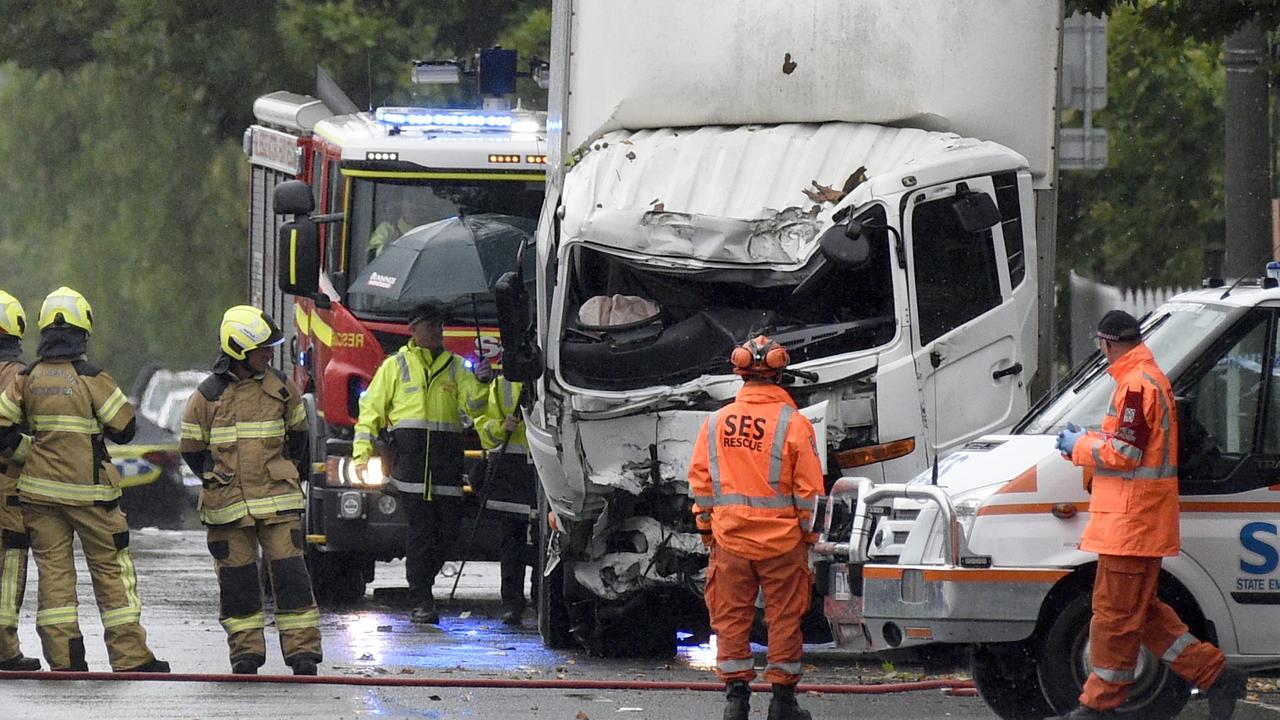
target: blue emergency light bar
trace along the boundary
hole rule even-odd
[[[408,107],[380,107],[375,110],[374,116],[377,121],[387,124],[401,126],[449,128],[457,128],[461,127],[474,128],[507,129],[511,127],[515,119],[509,114],[477,113],[469,111],[455,111]]]

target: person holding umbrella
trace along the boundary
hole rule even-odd
[[[409,522],[406,545],[406,572],[413,609],[413,622],[439,624],[432,588],[445,559],[448,547],[458,537],[463,497],[464,456],[462,415],[470,412],[469,402],[486,395],[489,387],[474,376],[462,358],[444,348],[444,313],[440,307],[426,302],[415,307],[409,316],[410,341],[381,364],[360,402],[353,447],[356,472],[363,481],[376,437],[388,432],[394,456],[385,490],[399,495]]]

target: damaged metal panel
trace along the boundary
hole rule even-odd
[[[661,486],[680,494],[687,494],[687,473],[694,440],[707,412],[675,410],[651,413],[602,421],[582,421],[575,426],[583,449],[583,467],[590,484],[620,489],[636,496],[646,488]]]
[[[683,259],[711,262],[792,265],[802,264],[812,250],[819,223],[816,212],[790,208],[764,218],[752,220],[663,211],[621,210],[601,210],[591,214],[581,230],[582,239],[591,243],[662,258],[666,263],[677,264]]]
[[[632,544],[628,551],[612,552],[591,560],[581,560],[574,563],[574,577],[591,595],[607,600],[615,600],[639,591],[664,586],[682,586],[701,595],[705,589],[707,548],[697,533],[677,533],[648,517],[631,517],[623,521],[612,531],[622,542]]]

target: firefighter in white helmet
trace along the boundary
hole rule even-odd
[[[37,361],[21,370],[0,396],[0,448],[18,448],[22,440],[21,425],[27,423],[33,435],[32,448],[18,479],[19,500],[39,574],[37,625],[45,659],[54,671],[87,671],[83,637],[79,628],[73,538],[78,535],[90,572],[113,671],[169,672],[168,663],[156,659],[146,643],[146,633],[140,622],[141,609],[125,516],[118,507],[121,480],[107,453],[104,438],[120,443],[130,442],[135,430],[134,409],[110,375],[84,359],[87,340],[93,329],[92,307],[80,293],[64,286],[47,295],[37,320],[41,333]]]
[[[20,510],[17,485],[21,464],[30,448],[30,438],[24,436],[16,450],[0,452],[0,671],[32,671],[42,669],[38,659],[25,657],[21,651],[17,632],[18,618],[25,590],[30,544]],[[0,391],[7,387],[23,366],[21,340],[26,328],[26,316],[18,300],[6,292],[0,291]]]
[[[301,513],[305,506],[297,464],[307,458],[307,419],[299,390],[291,380],[270,366],[274,347],[283,341],[283,333],[268,315],[253,306],[239,305],[226,310],[220,328],[221,354],[211,373],[191,396],[184,415],[180,448],[185,460],[203,484],[199,504],[201,519],[208,529],[208,547],[214,559],[220,590],[220,620],[227,634],[232,673],[253,675],[266,661],[265,622],[257,561],[259,547],[266,562],[275,601],[274,617],[284,659],[295,675],[315,675],[322,653],[318,611],[305,561]]]

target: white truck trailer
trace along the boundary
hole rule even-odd
[[[857,504],[852,517],[836,511],[823,546],[848,560],[844,593],[861,598],[865,638],[874,649],[902,648],[932,643],[971,645],[974,679],[983,698],[1002,719],[1013,720],[1053,717],[1073,709],[1090,668],[1087,646],[1096,555],[1078,549],[1088,519],[1090,498],[1082,472],[1055,450],[1055,435],[1069,422],[1096,429],[1101,425],[1115,385],[1098,353],[1007,434],[983,436],[942,460],[936,476],[928,470],[906,484],[845,479],[831,500],[838,505]],[[1199,638],[1217,643],[1233,665],[1251,669],[1280,667],[1280,629],[1274,608],[1280,603],[1280,542],[1276,520],[1280,499],[1280,289],[1270,280],[1185,292],[1154,312],[1144,323],[1144,339],[1172,383],[1178,412],[1181,553],[1164,559],[1158,592]],[[1161,720],[1177,716],[1190,695],[1188,686],[1144,647],[1128,702],[1117,716]]]
[[[692,524],[686,478],[693,439],[703,418],[732,398],[741,384],[726,361],[731,347],[760,332],[772,334],[810,378],[789,388],[821,433],[828,484],[845,472],[901,482],[976,435],[1009,427],[1028,407],[1028,386],[1038,366],[1037,311],[1044,286],[1037,249],[1053,243],[1056,79],[1061,15],[1060,3],[1007,0],[733,0],[612,3],[565,0],[554,3],[547,198],[537,234],[536,334],[529,342],[541,350],[527,418],[529,443],[554,526],[542,575],[540,625],[548,644],[579,642],[599,653],[668,653],[679,628],[704,627],[705,550]]]

